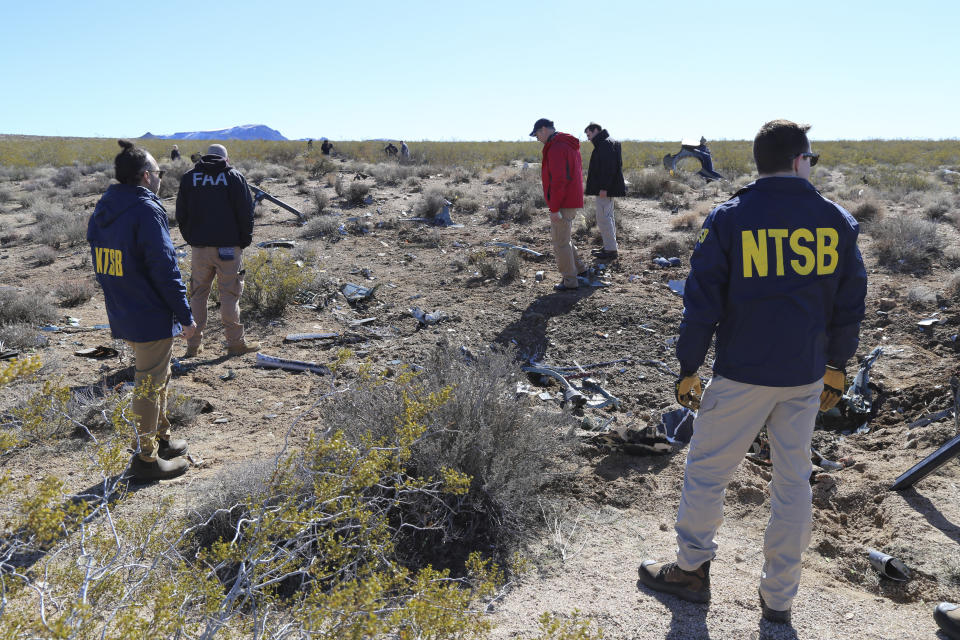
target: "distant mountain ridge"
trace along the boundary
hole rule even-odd
[[[174,139],[195,140],[228,139],[286,141],[287,139],[278,131],[262,124],[250,124],[214,131],[180,132],[168,135],[158,135],[148,132],[140,137],[146,139]]]

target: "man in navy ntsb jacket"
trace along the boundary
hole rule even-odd
[[[819,156],[811,152],[806,126],[778,119],[764,125],[754,140],[754,155],[760,177],[707,216],[695,246],[684,294],[684,312],[676,351],[682,372],[675,389],[679,403],[699,411],[689,449],[676,528],[678,545],[677,562],[644,561],[639,569],[641,583],[698,603],[709,601],[709,566],[717,548],[714,537],[722,521],[725,488],[760,429],[766,425],[773,464],[770,519],[764,541],[764,564],[759,588],[762,616],[769,621],[788,624],[801,573],[801,557],[811,536],[810,444],[817,412],[834,406],[843,392],[845,363],[856,353],[866,291],[866,272],[857,246],[858,224],[842,207],[822,197],[807,179]],[[714,375],[701,396],[698,371],[716,334]]]
[[[97,280],[103,289],[108,319],[113,337],[127,341],[134,350],[136,393],[132,404],[136,419],[135,454],[131,462],[131,473],[139,480],[166,479],[180,474],[187,470],[186,441],[171,439],[170,423],[165,413],[173,338],[183,330],[184,338],[189,339],[196,329],[168,230],[166,212],[157,196],[163,173],[150,153],[125,140],[120,140],[121,151],[115,158],[116,185],[111,185],[97,204],[88,224],[87,237]]]

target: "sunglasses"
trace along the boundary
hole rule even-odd
[[[146,170],[146,172],[151,173],[157,173],[159,178],[163,179],[164,176],[166,171],[164,170]]]
[[[811,152],[803,152],[794,157],[804,157],[809,159],[811,167],[815,166],[819,160],[820,154],[816,154]]]

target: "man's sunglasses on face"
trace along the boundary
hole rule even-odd
[[[803,152],[794,157],[802,157],[810,159],[810,166],[812,167],[816,165],[819,159],[820,154],[816,154],[811,152]]]

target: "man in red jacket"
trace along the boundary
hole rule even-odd
[[[566,133],[556,131],[553,122],[545,118],[537,120],[530,135],[537,138],[543,145],[541,170],[544,196],[550,211],[552,239],[559,270],[563,278],[562,282],[554,287],[558,291],[577,290],[579,274],[586,275],[586,266],[581,260],[572,241],[572,222],[584,204],[580,144],[577,138]]]

